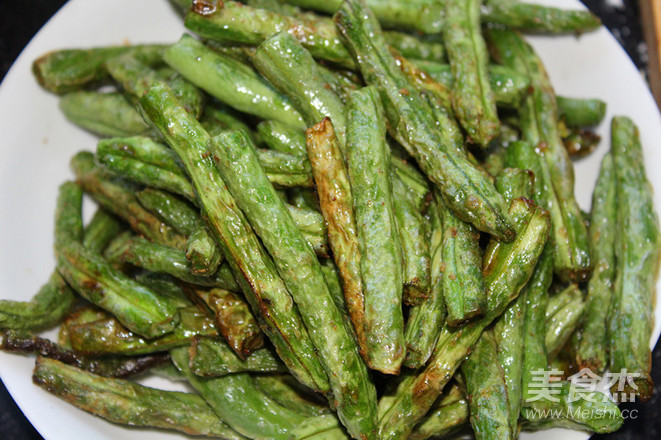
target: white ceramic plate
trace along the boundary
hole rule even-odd
[[[0,298],[28,300],[48,277],[54,266],[52,251],[53,216],[58,184],[72,177],[68,167],[69,158],[80,149],[95,149],[95,138],[68,123],[58,110],[56,97],[40,89],[30,72],[31,61],[44,53],[53,49],[132,43],[175,42],[184,30],[180,19],[164,0],[71,0],[50,20],[25,49],[0,86],[0,115],[2,138],[0,145]],[[628,115],[639,125],[645,153],[648,176],[656,190],[655,204],[661,210],[661,175],[656,168],[661,162],[661,119],[647,86],[621,47],[606,30],[602,30],[579,37],[536,37],[531,40],[545,62],[557,92],[564,95],[582,97],[599,97],[608,103],[607,121],[615,114]],[[68,405],[31,383],[33,359],[0,353],[0,376],[19,406],[38,431],[48,440],[78,438],[108,439],[125,438],[158,439],[182,437],[160,431],[140,431],[116,426]],[[599,132],[604,140],[594,154],[576,164],[576,195],[582,208],[588,210],[600,160],[609,147],[609,123],[604,123]],[[555,430],[535,434],[534,438],[586,439],[586,434]],[[575,0],[556,0],[548,3],[562,7],[583,7]],[[654,341],[659,337],[661,309],[657,308]],[[156,386],[172,386],[156,380],[149,384]],[[533,438],[528,433],[521,438]]]

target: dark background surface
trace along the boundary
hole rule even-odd
[[[19,54],[32,37],[66,1],[60,0],[0,0],[0,81]],[[646,74],[647,52],[643,40],[637,1],[626,0],[622,2],[625,7],[613,6],[619,2],[611,0],[582,0],[601,19],[627,51],[641,73]],[[653,379],[657,385],[652,399],[644,403],[623,404],[620,408],[629,410],[631,418],[627,420],[622,430],[612,434],[592,436],[593,440],[618,440],[661,439],[661,345],[657,344],[654,351],[653,362]],[[21,412],[5,389],[4,385],[0,381],[0,440],[37,440],[42,438],[34,429]]]

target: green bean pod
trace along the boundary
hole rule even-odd
[[[357,234],[360,253],[360,270],[363,282],[365,332],[367,347],[368,365],[372,368],[387,374],[398,374],[405,355],[403,331],[402,294],[403,290],[402,273],[402,256],[393,203],[390,176],[390,151],[385,138],[386,131],[382,105],[376,90],[370,86],[351,93],[347,111],[347,135],[346,158],[349,178],[353,195]]]
[[[308,126],[314,125],[327,116],[332,120],[336,135],[341,145],[345,144],[346,121],[343,101],[332,91],[325,87],[325,82],[321,70],[308,51],[296,41],[296,39],[286,32],[280,32],[263,42],[257,49],[253,61],[258,71],[272,84],[289,98],[294,106],[300,113]]]
[[[547,305],[546,316],[546,322],[545,345],[549,362],[555,359],[574,333],[581,323],[585,306],[583,299],[583,294],[576,284],[571,284],[561,292],[549,298]]]
[[[430,275],[431,279],[431,288],[429,296],[419,304],[410,308],[405,330],[405,339],[407,351],[404,364],[410,368],[419,368],[425,365],[432,353],[441,330],[446,314],[446,309],[443,298],[441,278],[443,277],[442,262],[443,227],[440,210],[445,209],[439,205],[443,203],[439,194],[435,194],[427,213],[429,224],[429,244],[431,255]]]
[[[486,0],[485,9],[482,15],[482,20],[490,23],[503,25],[526,32],[559,34],[568,33],[573,34],[591,31],[601,26],[601,21],[593,14],[586,10],[568,10],[522,2],[518,0]]]
[[[442,202],[439,207],[443,229],[443,236],[441,248],[441,266],[442,274],[440,278],[441,290],[447,310],[446,322],[451,326],[459,326],[471,319],[484,314],[486,307],[486,293],[481,268],[482,252],[479,245],[479,232],[473,227],[457,218]]]
[[[187,290],[194,301],[207,310],[214,320],[214,324],[221,334],[240,357],[245,357],[264,345],[263,334],[244,299],[235,293],[224,289],[217,288],[207,289],[191,288]]]
[[[484,331],[477,342],[472,352],[461,367],[466,383],[466,389],[470,411],[470,420],[476,439],[513,439],[516,435],[510,428],[510,419],[508,398],[508,391],[503,371],[497,360],[497,347],[495,339],[491,331]]]
[[[239,440],[246,439],[221,421],[203,399],[196,394],[161,390],[148,387],[125,380],[105,378],[75,368],[54,360],[39,357],[33,375],[33,382],[53,394],[77,407],[115,423],[137,427],[168,429],[182,432],[189,435],[203,435],[217,437],[229,440]]]
[[[136,45],[134,46],[123,46],[86,49],[74,49],[60,50],[47,53],[33,62],[32,71],[40,85],[49,91],[60,94],[79,90],[95,83],[102,82],[108,78],[108,73],[105,67],[105,63],[109,58],[128,53],[145,62],[152,62],[160,59],[165,46],[157,45]]]
[[[95,156],[98,163],[114,173],[125,177],[138,183],[172,192],[184,196],[190,200],[194,200],[194,194],[192,186],[180,167],[176,154],[169,148],[146,137],[134,137],[105,139],[98,142]]]
[[[183,106],[197,118],[201,116],[206,98],[203,92],[185,80],[176,72],[168,68],[163,68],[156,70],[151,66],[140,61],[137,57],[130,53],[126,53],[119,56],[108,59],[105,64],[106,68],[111,76],[129,96],[129,99],[133,102],[140,98],[155,81],[161,80],[168,83]],[[160,64],[164,62],[159,59]]]
[[[425,440],[431,438],[444,437],[456,431],[469,420],[469,412],[468,403],[458,386],[454,385],[450,390],[437,399],[427,415],[422,420],[413,430],[409,438],[411,440]]]
[[[185,21],[186,27],[203,37],[226,43],[257,46],[273,35],[280,32],[286,32],[291,35],[303,45],[315,58],[323,59],[350,68],[355,67],[353,60],[340,40],[334,25],[330,19],[309,14],[308,15],[288,16],[264,9],[255,8],[238,2],[226,1],[217,3],[211,12],[207,10],[200,14],[194,7],[187,13]]]
[[[145,134],[149,132],[149,128],[133,105],[127,101],[125,97],[119,93],[114,92],[104,93],[96,91],[79,91],[69,93],[61,97],[59,104],[60,109],[69,121],[86,130],[103,137],[132,136]]]
[[[444,5],[438,2],[424,1],[414,3],[402,0],[397,1],[387,0],[368,0],[367,5],[385,28],[395,28],[407,30],[414,29],[424,33],[434,34],[441,31],[444,20]],[[343,5],[341,0],[322,1],[318,0],[285,0],[289,4],[293,4],[307,9],[311,9],[333,15]]]
[[[570,127],[575,128],[580,128],[593,127],[599,125],[603,120],[605,116],[607,106],[605,102],[599,99],[586,99],[572,98],[561,96],[557,96],[558,113],[561,120]]]
[[[228,345],[226,341],[216,337],[206,336],[195,336],[193,340],[189,351],[190,357],[189,363],[191,370],[195,375],[205,377],[218,377],[230,374],[246,372],[261,373],[277,373],[285,371],[285,367],[278,358],[271,350],[264,348],[257,349],[245,357],[240,357],[234,349]]]
[[[344,293],[345,304],[352,322],[362,356],[367,360],[367,345],[365,335],[365,311],[363,285],[360,269],[360,251],[353,205],[353,196],[344,159],[330,119],[326,117],[320,122],[307,130],[307,146],[308,156],[311,163],[322,214],[328,227],[328,240],[333,253],[333,257],[339,272]]]
[[[169,351],[176,366],[186,378],[190,384],[225,423],[241,434],[251,439],[268,440],[283,440],[288,439],[288,432],[295,426],[302,421],[303,417],[279,405],[260,392],[255,386],[250,376],[245,373],[232,374],[209,379],[205,379],[195,376],[191,371],[188,365],[189,357],[187,348],[183,347]]]
[[[204,222],[198,219],[198,223],[187,239],[185,256],[190,263],[190,270],[194,275],[205,276],[210,276],[214,274],[224,259],[215,241],[209,232]]]
[[[309,188],[313,187],[313,180],[309,162],[306,158],[279,151],[264,149],[257,149],[257,153],[261,166],[272,184],[280,188],[295,187],[305,187]]]
[[[197,226],[199,219],[199,213],[185,201],[170,193],[148,187],[136,193],[136,197],[143,207],[156,215],[166,224],[170,226],[179,233],[186,236],[191,235]]]
[[[268,147],[274,150],[298,156],[306,156],[306,138],[304,132],[292,129],[277,121],[262,121],[257,126],[257,131]]]
[[[517,108],[520,104],[523,97],[529,92],[530,80],[526,75],[501,65],[491,64],[487,66],[489,83],[498,107],[511,108]],[[412,63],[425,72],[436,81],[448,87],[452,87],[454,83],[452,69],[450,65],[436,62],[416,59],[410,59]]]
[[[211,133],[217,134],[221,131],[229,129],[238,130],[243,130],[256,141],[256,136],[252,129],[243,121],[244,116],[230,108],[216,101],[211,104],[206,106],[200,121],[205,130]]]
[[[525,290],[511,303],[493,326],[493,332],[497,347],[497,361],[503,371],[508,397],[509,429],[512,434],[517,433],[517,425],[520,413],[521,403],[524,350],[526,299]],[[510,168],[502,171],[496,179],[496,189],[509,200],[519,197],[531,198],[534,192],[533,182],[534,178],[530,171],[516,168]]]
[[[446,0],[446,14],[443,35],[452,72],[454,86],[452,92],[453,108],[461,125],[466,131],[469,140],[485,148],[488,144],[499,132],[499,122],[494,95],[491,89],[487,69],[488,54],[484,40],[481,33],[480,20],[481,0]]]
[[[613,296],[607,321],[610,352],[610,372],[626,371],[640,374],[632,380],[638,389],[631,391],[644,400],[650,397],[653,387],[650,375],[651,361],[650,341],[653,325],[653,306],[660,259],[661,239],[657,217],[653,204],[651,187],[646,177],[644,162],[637,126],[627,117],[616,117],[612,119],[611,134],[611,147],[617,195],[617,207],[615,235],[615,278],[613,286]],[[627,384],[625,390],[634,388]]]
[[[169,65],[180,73],[183,77],[219,100],[240,111],[266,119],[278,120],[293,128],[305,129],[305,125],[299,114],[291,105],[288,100],[275,91],[250,67],[213,51],[202,44],[189,35],[184,35],[179,42],[169,47],[164,55],[164,59]]]
[[[105,255],[108,260],[119,263],[128,263],[152,272],[168,274],[178,279],[195,285],[222,288],[233,291],[238,291],[239,287],[228,268],[220,269],[210,276],[197,275],[193,273],[190,261],[186,258],[185,251],[150,242],[144,238],[127,235],[120,237],[113,242],[106,251]]]
[[[585,319],[581,332],[581,338],[576,351],[576,360],[580,369],[588,368],[598,375],[605,370],[609,364],[609,343],[607,333],[608,315],[612,299],[616,265],[615,254],[615,243],[617,231],[617,212],[618,208],[616,180],[612,153],[608,153],[601,162],[600,172],[593,195],[590,226],[590,236],[595,263],[595,267],[588,283],[588,290],[586,301]]]
[[[266,395],[281,405],[289,409],[307,417],[313,417],[322,415],[331,412],[330,408],[324,402],[319,400],[317,396],[311,394],[310,390],[305,388],[290,375],[283,375],[272,374],[268,375],[255,375],[253,379],[257,387]]]
[[[109,317],[93,321],[67,325],[72,348],[77,352],[92,355],[141,355],[162,352],[178,346],[188,345],[195,335],[218,335],[213,323],[196,305],[177,309],[179,321],[172,332],[154,338],[146,339],[128,329],[113,317]]]
[[[403,268],[402,272],[403,284],[403,301],[409,305],[417,305],[430,295],[431,284],[430,267],[430,256],[429,245],[426,238],[424,220],[419,208],[419,201],[417,196],[401,179],[395,171],[391,174],[392,188],[392,198],[394,213],[397,223],[398,236],[401,243]]]

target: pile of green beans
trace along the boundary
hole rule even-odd
[[[602,433],[616,431],[624,421],[616,405],[603,394],[589,401],[573,399],[570,376],[583,367],[598,373],[628,371],[627,391],[644,400],[651,396],[650,349],[655,284],[661,257],[661,239],[636,125],[624,116],[613,117],[611,148],[603,159],[590,214],[583,213],[574,199],[573,160],[590,153],[600,141],[593,131],[607,114],[604,101],[556,96],[543,63],[521,33],[582,33],[601,25],[591,13],[533,5],[516,0],[176,0],[190,32],[174,44],[60,50],[36,59],[32,69],[42,87],[60,96],[61,110],[72,123],[101,137],[94,151],[80,151],[70,160],[74,178],[60,186],[55,219],[56,270],[30,302],[0,301],[0,349],[38,355],[33,382],[73,405],[116,423],[227,439],[386,440],[442,438],[470,424],[477,440],[515,439],[521,431],[566,427]],[[139,374],[154,374],[189,383],[191,391],[183,393],[150,388],[124,378]],[[535,373],[561,369],[554,400],[535,399]],[[97,213],[86,226],[81,219],[84,193],[97,204]],[[59,325],[57,341],[46,340],[37,333]]]

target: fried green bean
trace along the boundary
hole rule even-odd
[[[306,417],[313,417],[329,413],[331,409],[308,389],[306,389],[291,376],[287,375],[282,375],[272,374],[270,375],[255,375],[253,379],[257,387],[266,395],[281,405]]]
[[[401,244],[403,268],[402,272],[403,284],[403,302],[409,305],[417,305],[430,295],[431,283],[430,266],[431,260],[428,242],[426,238],[424,220],[419,208],[419,196],[407,185],[402,180],[396,172],[391,172],[393,209],[397,225],[398,236]]]
[[[169,355],[165,353],[150,354],[141,356],[121,356],[113,357],[109,356],[91,357],[78,353],[44,338],[19,334],[13,331],[2,331],[0,335],[0,349],[8,352],[37,355],[58,361],[104,377],[123,378],[138,375],[156,366],[169,362]]]
[[[190,355],[190,360],[189,364],[192,372],[197,376],[210,377],[215,377],[244,372],[267,373],[277,373],[286,371],[284,366],[271,350],[264,348],[257,349],[245,357],[240,357],[234,349],[228,345],[226,341],[216,337],[194,337],[189,351]]]
[[[293,429],[290,434],[292,440],[348,440],[350,438],[343,429],[338,419],[333,415],[328,414],[313,417],[309,417]]]
[[[504,66],[492,64],[488,66],[488,77],[489,83],[498,107],[511,108],[518,108],[522,99],[529,92],[530,80],[526,75]],[[427,73],[436,81],[448,87],[452,87],[454,83],[452,69],[449,64],[443,64],[433,61],[414,59],[409,60],[418,67]]]
[[[38,330],[51,327],[60,322],[71,307],[75,300],[75,293],[62,278],[57,271],[50,275],[48,280],[30,301],[24,302],[9,300],[0,300],[0,328],[16,330]]]
[[[291,105],[288,100],[275,91],[250,67],[213,51],[202,44],[189,35],[184,35],[177,43],[169,47],[164,55],[164,60],[186,79],[216,98],[237,110],[266,119],[277,120],[293,128],[305,129],[305,124],[300,115]]]
[[[521,383],[521,396],[522,406],[527,406],[529,401],[534,397],[534,371],[545,370],[547,365],[547,360],[545,342],[545,316],[548,297],[548,291],[551,284],[553,275],[552,271],[553,265],[551,247],[547,246],[539,261],[529,282],[522,294],[525,298],[524,325],[524,336],[523,371]]]
[[[263,335],[245,300],[235,293],[224,289],[217,288],[203,289],[193,287],[185,289],[192,299],[209,312],[214,321],[216,327],[228,343],[240,357],[245,357],[264,345]]]
[[[150,188],[146,188],[135,195],[142,206],[154,213],[166,223],[176,229],[182,234],[187,235],[186,244],[186,258],[190,263],[190,271],[193,275],[210,276],[215,273],[223,259],[216,243],[210,235],[198,212],[186,203],[172,194]]]
[[[356,221],[353,208],[353,197],[345,162],[330,119],[325,117],[322,121],[307,130],[307,149],[315,180],[322,214],[328,227],[328,240],[333,253],[333,257],[339,271],[343,289],[346,307],[354,327],[360,351],[364,358],[367,358],[367,348],[365,336],[365,311],[363,285],[360,269],[360,252],[356,227]]]
[[[67,182],[60,187],[55,223],[55,245],[57,269],[64,280],[84,298],[115,315],[123,324],[133,331],[145,337],[157,337],[172,331],[177,322],[176,309],[171,301],[139,284],[114,268],[98,254],[82,246],[82,188],[73,182]]]
[[[127,53],[145,62],[149,62],[160,59],[165,46],[159,45],[136,45],[132,46],[109,47],[86,49],[73,49],[61,50],[47,53],[33,62],[32,71],[39,84],[47,90],[60,94],[82,89],[95,83],[101,82],[107,79],[108,75],[105,65],[105,61],[112,57]]]
[[[177,233],[169,226],[165,224],[157,217],[142,207],[135,196],[137,188],[127,182],[113,178],[104,173],[102,169],[95,165],[93,154],[88,152],[79,152],[71,160],[71,166],[76,176],[77,183],[104,209],[126,222],[132,230],[152,241],[174,247],[183,247],[185,243],[185,238]]]
[[[86,130],[103,137],[131,136],[149,133],[149,128],[133,105],[126,100],[124,96],[119,93],[113,92],[104,93],[96,91],[79,91],[68,93],[60,98],[59,105],[60,109],[69,121]]]
[[[459,219],[441,202],[438,207],[443,227],[441,250],[441,258],[442,274],[440,278],[441,290],[447,310],[446,322],[451,326],[459,326],[467,321],[483,314],[486,309],[486,294],[481,267],[482,253],[479,243],[479,233],[475,228]]]
[[[216,335],[217,333],[212,320],[195,305],[177,309],[179,321],[175,326],[173,331],[158,337],[147,339],[129,330],[116,319],[112,317],[69,325],[68,332],[72,348],[77,352],[89,355],[142,355],[167,351],[171,348],[189,344],[193,337],[199,334],[206,335]]]
[[[446,0],[445,9],[446,14],[443,35],[452,71],[453,81],[452,100],[454,112],[462,126],[466,131],[469,141],[478,144],[484,148],[499,132],[499,122],[494,95],[491,89],[487,69],[488,55],[486,45],[481,33],[480,18],[481,0]]]
[[[507,387],[503,371],[497,360],[497,347],[495,339],[491,331],[484,331],[473,350],[461,367],[466,383],[466,391],[469,403],[470,413],[470,420],[476,439],[513,439],[517,433],[511,430]]]
[[[567,126],[574,128],[581,128],[592,127],[600,124],[603,120],[605,116],[607,106],[605,102],[599,99],[586,99],[572,98],[561,96],[557,96],[557,101],[558,111],[560,119],[564,121]]]
[[[363,283],[364,307],[364,328],[367,346],[368,365],[372,368],[387,374],[398,374],[405,355],[403,314],[401,305],[403,288],[402,275],[402,256],[393,204],[390,176],[390,151],[386,141],[385,117],[378,93],[372,86],[351,93],[347,109],[347,133],[346,152],[347,170],[353,196],[357,235],[360,253],[360,271]]]
[[[402,56],[412,59],[436,62],[443,62],[446,57],[446,51],[441,37],[437,35],[430,35],[418,36],[407,33],[392,31],[384,31],[384,37],[388,45],[399,52]]]
[[[636,373],[641,375],[632,379],[638,390],[629,390],[643,399],[650,398],[653,388],[650,372],[651,364],[650,338],[652,334],[653,310],[655,287],[659,267],[661,242],[657,217],[653,204],[651,188],[646,176],[643,156],[637,126],[627,117],[614,117],[611,126],[611,147],[617,195],[617,207],[615,235],[615,279],[613,285],[613,295],[608,318],[608,332],[610,352],[610,371]],[[635,388],[627,384],[626,389]]]
[[[409,1],[375,0],[368,0],[367,5],[385,28],[414,29],[426,33],[439,33],[443,27],[444,7],[443,3],[428,1],[413,3]],[[342,5],[342,0],[321,1],[317,0],[286,0],[287,3],[333,15]]]
[[[311,247],[319,257],[326,258],[330,258],[330,248],[328,238],[328,229],[323,217],[318,211],[309,209],[300,208],[292,205],[286,204],[287,210],[298,227],[306,240]]]
[[[497,347],[497,361],[502,369],[507,389],[509,421],[509,427],[510,433],[515,434],[520,413],[524,351],[525,316],[527,295],[525,288],[521,293],[507,308],[493,326],[493,332]],[[531,198],[534,192],[533,182],[534,177],[530,171],[513,168],[502,170],[495,182],[497,190],[509,200],[519,197]]]
[[[576,284],[571,284],[561,292],[550,297],[547,304],[546,315],[546,322],[545,345],[549,361],[554,360],[581,323],[585,306],[583,299],[583,294]]]
[[[229,129],[240,130],[238,129],[245,130],[247,134],[255,140],[255,134],[251,128],[242,120],[244,116],[230,108],[218,102],[214,102],[211,104],[206,106],[200,121],[203,127],[210,133],[216,133],[220,131]]]
[[[175,193],[184,196],[190,200],[194,200],[194,194],[192,186],[181,169],[176,154],[169,148],[146,137],[134,136],[136,137],[105,139],[98,142],[95,156],[98,163],[114,173],[141,184]]]
[[[329,391],[328,379],[314,350],[312,343],[290,294],[278,273],[273,262],[227,188],[211,157],[208,148],[209,136],[195,119],[190,117],[178,103],[166,84],[155,84],[141,100],[141,107],[151,122],[166,139],[180,157],[193,181],[199,203],[204,214],[206,223],[221,249],[254,313],[283,361],[298,380],[313,389],[325,393]]]
[[[211,140],[210,147],[212,156],[227,186],[265,246],[274,257],[274,263],[297,305],[328,376],[333,394],[333,401],[341,420],[353,436],[368,438],[374,437],[376,409],[376,392],[360,355],[350,327],[345,323],[341,312],[336,305],[324,279],[318,260],[289,215],[284,204],[277,194],[260,167],[249,139],[239,131],[223,133]]]
[[[345,2],[337,13],[335,19],[349,49],[358,60],[361,72],[366,82],[378,88],[389,123],[390,133],[414,158],[422,170],[439,189],[448,205],[459,218],[473,224],[477,229],[507,240],[513,239],[515,233],[507,212],[505,201],[495,190],[488,178],[465,157],[455,152],[452,147],[441,141],[442,137],[436,129],[433,118],[419,94],[412,88],[404,75],[396,65],[386,46],[378,23],[363,1],[355,0]]]
[[[554,272],[564,280],[581,281],[587,279],[592,268],[589,238],[588,232],[574,195],[574,170],[558,131],[557,107],[554,92],[543,64],[531,46],[518,34],[512,31],[491,29],[487,32],[493,56],[504,64],[527,74],[531,80],[532,93],[525,98],[519,110],[521,122],[522,140],[528,143],[527,152],[511,153],[512,161],[507,165],[532,170],[539,183],[535,185],[536,193],[536,201],[551,214]],[[521,144],[519,150],[526,150]]]
[[[204,435],[217,437],[229,440],[240,440],[245,438],[221,421],[203,399],[196,394],[161,390],[148,387],[125,380],[104,378],[47,358],[38,358],[33,375],[33,382],[71,404],[115,423],[133,426],[176,430],[191,435]]]
[[[257,131],[263,140],[271,149],[299,156],[306,156],[306,138],[304,132],[290,128],[283,124],[277,121],[262,121],[257,126]]]
[[[405,339],[407,352],[404,364],[410,368],[418,368],[424,366],[432,353],[442,327],[446,314],[446,309],[443,299],[441,278],[443,277],[442,260],[443,226],[440,212],[443,208],[438,205],[443,203],[439,194],[435,193],[427,212],[429,235],[429,246],[431,254],[430,275],[431,289],[427,298],[419,304],[410,308],[405,330]]]
[[[458,429],[469,420],[469,410],[468,403],[458,386],[454,385],[448,392],[439,397],[432,407],[429,412],[413,430],[409,438],[411,440],[425,440],[429,438],[437,438],[444,437],[452,433]]]
[[[593,14],[586,10],[568,10],[522,2],[518,0],[486,0],[482,20],[490,23],[503,25],[526,32],[559,34],[564,33],[574,34],[593,30],[601,26],[601,21]]]
[[[254,439],[288,439],[288,432],[294,427],[303,421],[303,417],[283,407],[270,399],[258,390],[249,375],[245,373],[232,374],[209,379],[205,379],[195,376],[191,371],[188,365],[189,358],[187,348],[183,347],[169,351],[175,364],[193,387],[224,422],[241,434]]]
[[[592,249],[595,261],[595,267],[589,281],[586,302],[585,320],[581,332],[581,338],[576,351],[576,359],[579,369],[588,368],[596,374],[601,374],[609,364],[609,345],[607,333],[608,316],[613,294],[612,289],[615,277],[616,262],[615,257],[615,243],[617,232],[617,212],[618,208],[616,180],[612,154],[608,153],[601,162],[600,172],[593,195],[590,226],[590,234]]]
[[[190,269],[192,274],[202,276],[210,276],[217,272],[219,266],[224,259],[215,241],[207,229],[206,225],[200,219],[194,229],[188,237],[186,245],[186,258],[190,263]]]
[[[257,149],[257,153],[261,166],[272,184],[280,188],[295,187],[304,187],[309,188],[313,187],[313,180],[309,162],[306,158],[279,151],[264,149]]]
[[[379,436],[384,439],[404,439],[410,434],[414,426],[428,411],[456,370],[478,339],[484,329],[497,317],[503,313],[509,303],[515,298],[526,284],[532,273],[547,239],[549,228],[548,214],[531,202],[524,199],[516,199],[511,203],[510,214],[517,226],[517,233],[515,241],[508,243],[496,242],[490,247],[494,249],[486,254],[483,270],[487,292],[487,310],[485,316],[456,329],[444,324],[431,358],[424,369],[403,376],[397,383],[397,388],[393,395],[383,396],[379,404]]]
[[[159,80],[167,82],[184,107],[197,118],[201,116],[204,106],[206,96],[196,87],[181,77],[178,73],[167,67],[156,70],[149,65],[142,62],[130,52],[119,56],[108,59],[105,64],[110,75],[128,95],[131,102],[136,102],[154,82]],[[164,62],[159,59],[160,65]]]
[[[166,224],[172,227],[179,233],[186,236],[191,235],[197,226],[199,219],[199,213],[185,201],[170,193],[156,189],[148,187],[136,193],[136,197],[143,207],[156,215]]]
[[[193,273],[190,261],[186,258],[185,251],[150,242],[142,237],[126,235],[117,238],[108,248],[104,254],[109,261],[120,263],[128,263],[152,272],[168,274],[182,281],[200,286],[217,287],[233,291],[238,291],[239,287],[229,269],[225,266],[210,276],[197,275]]]
[[[280,32],[262,43],[257,49],[253,61],[258,71],[283,93],[288,96],[295,108],[300,112],[308,126],[314,125],[327,116],[332,120],[336,135],[342,147],[345,143],[346,122],[344,104],[340,98],[335,93],[324,86],[326,83],[322,75],[320,67],[316,63],[309,52],[297,42],[295,38],[286,32]]]

